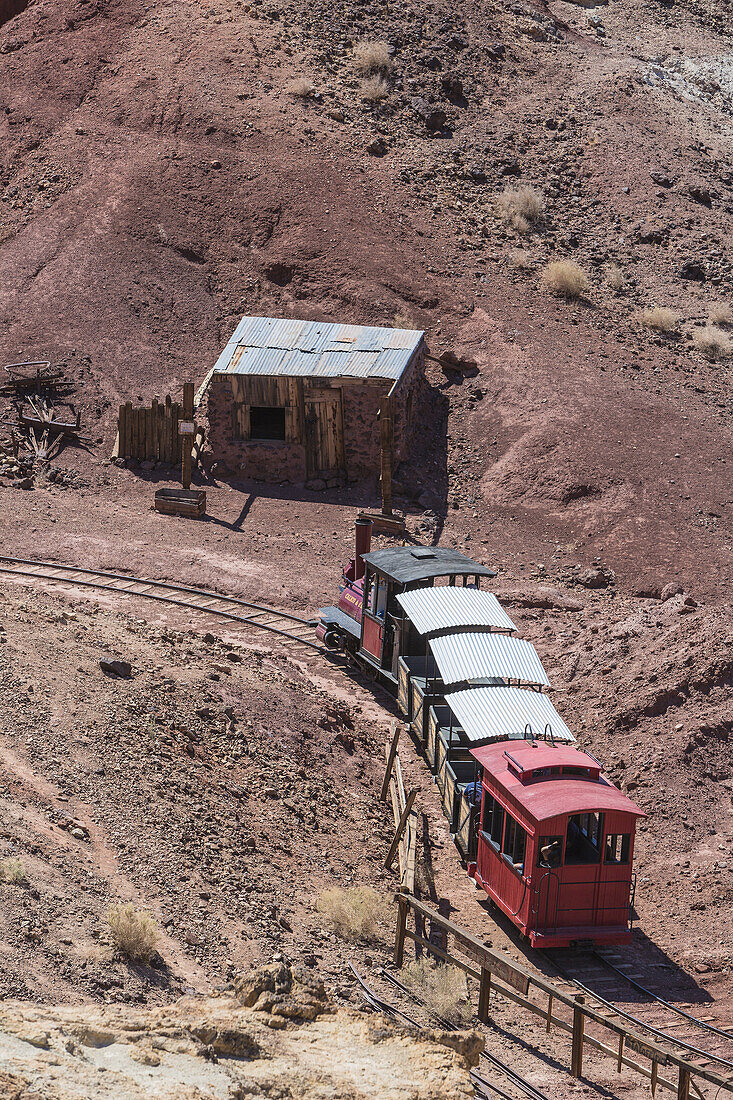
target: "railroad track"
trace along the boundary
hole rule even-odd
[[[619,1024],[630,1023],[637,1032],[648,1034],[650,1040],[662,1048],[684,1058],[694,1068],[713,1071],[730,1082],[729,1087],[733,1091],[733,1034],[730,1028],[719,1025],[712,1017],[702,1018],[654,993],[641,981],[642,975],[636,973],[637,963],[606,947],[569,958],[561,958],[551,951],[547,956],[563,980],[557,984],[566,992],[582,991],[588,1003],[595,1002],[601,1014]],[[635,992],[630,996],[623,988],[630,985]],[[628,1007],[620,1007],[619,1000]]]
[[[471,1078],[475,1091],[476,1097],[482,1100],[492,1100],[497,1096],[504,1100],[516,1100],[517,1095],[524,1100],[548,1100],[547,1096],[534,1087],[531,1083],[494,1055],[484,1050],[481,1055],[482,1060],[495,1072],[501,1074],[507,1084],[512,1090],[512,1094],[475,1070],[471,1070]],[[396,1006],[380,997],[371,989],[352,964],[348,964],[359,985],[365,1002],[372,1008],[416,1029],[423,1027],[419,1022]],[[424,1000],[402,983],[389,971],[380,969],[380,976],[387,981],[403,996],[418,1004],[426,1011],[428,1016],[444,1030],[451,1031],[459,1030],[453,1024],[430,1009]]]
[[[285,640],[294,647],[304,647],[320,653],[331,652],[311,638],[315,621],[263,605],[203,589],[99,570],[93,570],[51,562],[0,555],[0,574],[16,577],[22,581],[42,581],[54,584],[104,591],[151,600],[185,609],[201,616],[210,616],[272,633]]]

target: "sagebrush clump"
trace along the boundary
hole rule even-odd
[[[369,887],[351,887],[347,889],[339,887],[332,887],[320,894],[316,901],[316,909],[332,926],[339,935],[352,941],[382,939],[384,925],[389,921],[389,908],[385,899],[373,889]]]
[[[533,225],[541,219],[544,213],[544,199],[541,193],[531,186],[526,185],[516,188],[508,188],[497,198],[496,203],[498,212],[503,221],[522,234],[528,233]]]
[[[313,82],[310,78],[304,76],[300,76],[291,81],[286,87],[286,92],[290,95],[294,97],[306,99],[314,95],[315,91],[315,86]]]
[[[386,42],[377,40],[365,40],[358,43],[354,50],[352,61],[354,69],[363,76],[376,73],[387,74],[392,71],[394,64],[392,60],[390,49]]]
[[[375,103],[385,99],[390,93],[390,87],[388,82],[382,75],[374,75],[361,82],[360,90],[361,98],[368,102]]]
[[[606,283],[610,289],[617,291],[622,290],[626,284],[626,279],[623,270],[616,264],[609,264],[606,270],[605,275]]]
[[[670,308],[664,307],[651,307],[641,310],[637,315],[638,322],[645,327],[657,332],[668,334],[673,332],[678,326],[680,319],[678,314]]]
[[[432,1011],[455,1026],[468,1026],[473,1018],[473,1010],[468,998],[467,984],[464,973],[456,967],[437,963],[423,957],[407,965],[400,973],[405,985],[414,991],[428,1006]]]
[[[573,261],[565,260],[549,262],[543,270],[541,280],[544,287],[555,295],[569,299],[577,299],[587,294],[590,288],[590,280],[583,268]]]
[[[709,322],[714,325],[718,325],[733,326],[733,307],[727,303],[714,303],[709,307],[708,316]]]
[[[27,878],[21,859],[15,857],[8,857],[0,862],[0,881],[11,884],[18,885],[26,884]]]
[[[714,360],[728,358],[733,354],[733,341],[723,330],[709,324],[703,328],[696,330],[693,336],[693,343],[696,349],[702,353],[707,359]]]
[[[107,912],[107,922],[114,945],[124,956],[133,961],[149,962],[155,951],[160,937],[160,927],[152,916],[143,910],[136,909],[131,902],[112,906]]]

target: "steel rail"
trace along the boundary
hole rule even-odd
[[[636,989],[649,997],[653,1000],[688,1020],[696,1026],[721,1036],[729,1041],[733,1039],[733,1034],[701,1019],[655,994],[640,983],[625,973],[608,960],[594,951],[593,956],[598,959],[600,963],[618,974]]]
[[[496,1069],[503,1073],[512,1083],[516,1087],[532,1100],[548,1100],[545,1094],[536,1089],[532,1084],[504,1063],[494,1055],[484,1050],[480,1056],[486,1060]],[[419,995],[407,987],[388,970],[381,969],[379,974],[408,997],[425,1008],[432,1017],[446,1030],[453,1031],[458,1030],[452,1023],[431,1009]]]
[[[358,972],[352,963],[348,964],[360,987],[365,1001],[374,1009],[399,1020],[403,1023],[418,1030],[422,1030],[422,1025],[412,1017],[405,1013],[394,1005],[377,996]],[[469,1070],[469,1074],[476,1090],[486,1095],[485,1090],[489,1089],[504,1100],[514,1100],[509,1095],[473,1070]],[[457,1030],[454,1026],[431,1013],[436,1019],[440,1021],[445,1030],[453,1031]],[[548,1100],[544,1096],[541,1100]],[[387,972],[381,971],[383,975]]]
[[[589,995],[612,1012],[632,1022],[670,1045],[695,1056],[702,1060],[714,1062],[729,1068],[733,1069],[733,1061],[677,1038],[632,1014],[627,1012],[612,1002],[608,1001],[588,986],[565,971],[553,958],[551,963],[566,981],[570,982]],[[693,1063],[691,1069],[695,1068]]]
[[[156,593],[137,591],[71,576],[54,576],[28,569],[16,569],[0,565],[0,573],[13,576],[33,578],[55,583],[105,590],[110,592],[162,602],[202,614],[218,616],[233,622],[238,622],[273,633],[321,653],[326,652],[323,646],[273,625],[261,622],[254,618],[215,608],[201,607],[195,603]],[[100,576],[139,585],[157,587],[237,604],[308,626],[307,620],[271,608],[230,597],[220,596],[216,593],[163,582],[150,581],[128,575],[115,574],[61,565],[55,563],[30,561],[29,564],[59,572],[82,573],[86,576]],[[0,555],[0,560],[23,563],[22,559],[15,559]]]
[[[96,570],[41,560],[17,558],[0,554],[0,560],[23,565],[38,566],[51,569],[55,569],[125,581],[197,595],[267,612],[309,626],[309,620],[285,611],[275,610],[271,607],[244,600],[240,598],[203,589],[139,577],[129,574],[120,574],[103,570]]]

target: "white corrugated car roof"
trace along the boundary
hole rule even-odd
[[[462,726],[469,741],[475,744],[482,744],[504,739],[522,738],[528,726],[536,737],[543,737],[548,725],[555,740],[574,742],[575,738],[546,695],[527,689],[512,687],[491,686],[470,688],[449,694],[446,701]]]
[[[445,635],[431,640],[430,646],[443,682],[447,686],[465,681],[487,680],[493,678],[516,681],[540,687],[549,686],[549,681],[534,647],[527,641],[503,635],[471,632]]]
[[[247,375],[380,378],[394,381],[398,380],[423,342],[423,331],[285,319],[245,316],[241,321],[213,368],[214,372],[232,375]]]
[[[467,587],[441,586],[424,588],[398,594],[397,599],[420,634],[430,635],[449,630],[464,628],[502,632],[512,632],[517,629],[493,593]]]

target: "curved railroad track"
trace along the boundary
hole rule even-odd
[[[561,977],[565,992],[578,990],[597,1005],[599,1013],[618,1024],[631,1023],[636,1031],[648,1034],[650,1040],[662,1048],[684,1058],[691,1067],[711,1071],[726,1082],[727,1089],[733,1092],[733,1035],[728,1028],[719,1026],[709,1018],[703,1019],[657,995],[598,950],[559,961],[555,953],[548,953],[548,958]],[[608,997],[615,996],[629,1006],[629,999],[624,999],[621,987],[625,983],[630,984],[639,996],[634,1003],[634,1012],[629,1011]],[[611,980],[616,987],[605,996],[594,987],[609,982],[609,971],[617,976]]]
[[[286,640],[295,647],[306,647],[320,653],[331,652],[311,638],[314,622],[288,612],[203,589],[105,571],[70,566],[59,563],[0,555],[0,575],[7,575],[31,582],[40,580],[49,583],[104,591],[152,600],[188,610],[202,616],[208,615],[234,623],[270,632]]]

